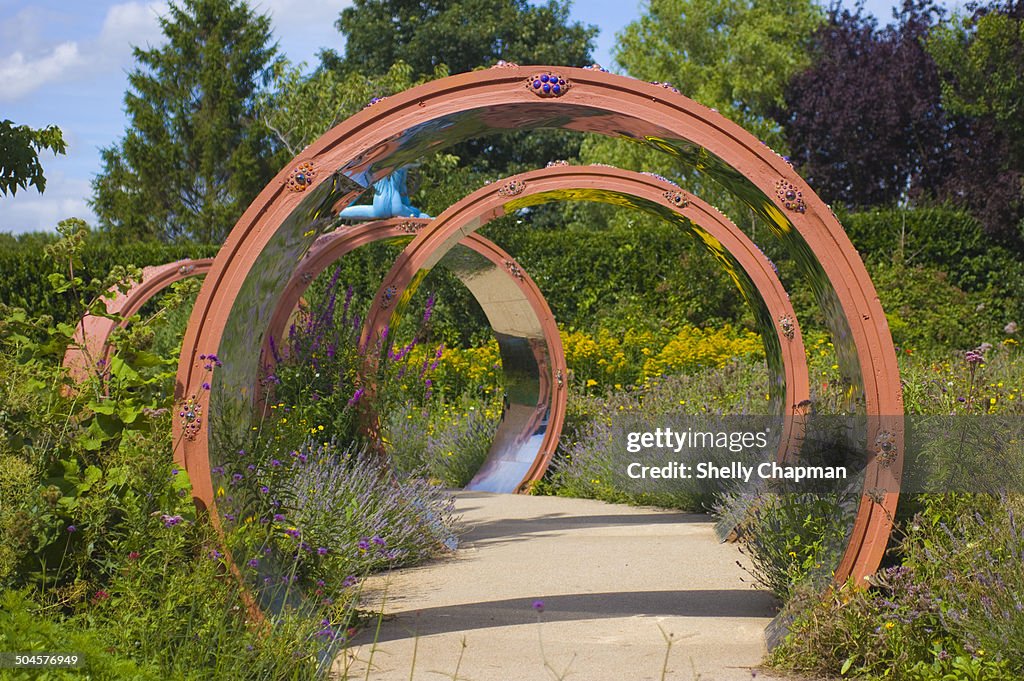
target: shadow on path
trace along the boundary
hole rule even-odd
[[[719,590],[642,591],[542,596],[481,602],[414,610],[386,618],[377,637],[377,642],[382,642],[436,634],[506,626],[530,624],[539,620],[532,604],[538,599],[544,602],[544,610],[540,617],[542,622],[557,622],[639,616],[712,617],[763,618],[775,615],[777,603],[770,594],[749,589]],[[361,644],[374,640],[372,628],[361,633],[352,643]]]

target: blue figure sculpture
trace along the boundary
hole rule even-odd
[[[410,205],[406,184],[409,165],[397,169],[373,185],[374,191],[372,205],[360,205],[347,207],[340,212],[338,217],[346,219],[365,220],[372,220],[399,217],[430,218],[431,216]]]

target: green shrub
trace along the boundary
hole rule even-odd
[[[826,494],[776,494],[759,492],[726,495],[714,511],[720,518],[739,519],[736,531],[741,552],[746,555],[751,565],[748,570],[756,585],[769,590],[784,602],[791,598],[797,589],[820,590],[828,585],[841,557],[860,495],[852,492],[841,492]]]
[[[428,408],[410,404],[391,415],[384,427],[384,437],[387,450],[397,468],[407,474],[420,473],[439,481],[447,487],[458,488],[465,487],[480,469],[488,454],[501,417],[502,409],[500,396],[494,394],[487,398],[462,395],[450,400],[435,400]]]
[[[8,306],[29,309],[36,316],[50,316],[59,321],[77,323],[80,312],[74,291],[55,294],[47,277],[53,270],[53,264],[44,250],[58,241],[60,235],[40,234],[23,234],[16,237],[0,234],[0,302]],[[91,233],[84,241],[79,265],[74,274],[87,282],[93,279],[104,279],[115,266],[132,264],[137,266],[160,265],[185,258],[202,258],[215,256],[219,246],[188,243],[169,244],[156,241],[118,241],[103,233]]]
[[[95,679],[168,679],[152,661],[138,663],[111,646],[108,631],[83,628],[78,624],[53,618],[23,591],[0,591],[0,651],[23,653],[76,654],[82,659],[81,667],[64,669],[5,669],[4,678],[13,681],[47,679],[79,679],[85,676]]]

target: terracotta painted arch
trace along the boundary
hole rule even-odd
[[[110,337],[116,328],[127,326],[127,320],[135,314],[153,297],[171,285],[188,277],[206,275],[214,262],[212,258],[194,260],[186,259],[162,265],[143,267],[141,280],[124,294],[117,290],[115,298],[106,301],[107,313],[121,317],[122,321],[88,314],[84,315],[77,327],[74,337],[63,358],[63,364],[74,381],[81,383],[96,375],[99,362],[109,363],[111,350],[109,343]]]
[[[651,84],[597,70],[544,66],[506,65],[429,82],[376,103],[335,127],[306,149],[261,192],[235,226],[215,260],[192,313],[179,364],[176,396],[182,403],[192,398],[201,411],[233,412],[252,404],[251,388],[258,373],[260,339],[246,336],[265,328],[274,305],[299,260],[335,212],[355,201],[374,181],[399,168],[460,141],[505,131],[550,127],[626,138],[660,151],[726,187],[769,226],[774,236],[787,246],[808,281],[832,330],[842,371],[849,377],[856,408],[870,417],[863,446],[886,436],[896,453],[884,463],[874,457],[866,470],[864,489],[846,550],[835,575],[839,581],[853,575],[861,581],[878,567],[891,532],[902,472],[902,395],[894,347],[882,309],[865,267],[833,214],[786,161],[739,126],[663,84]],[[175,457],[188,468],[198,500],[212,498],[207,419],[200,425],[175,420]],[[226,361],[213,377],[213,391],[199,389],[207,377],[200,354],[216,352]]]
[[[510,255],[481,235],[474,233],[461,240],[458,244],[480,256],[492,265],[490,278],[503,280],[504,286],[498,292],[501,302],[491,300],[494,291],[471,277],[460,277],[487,313],[501,314],[492,307],[509,302],[516,304],[527,303],[532,311],[531,327],[543,334],[531,346],[538,379],[536,403],[526,405],[527,417],[521,421],[503,418],[495,438],[496,442],[524,442],[538,432],[544,433],[539,442],[530,447],[531,459],[524,473],[495,477],[482,470],[466,488],[500,492],[516,492],[542,477],[550,462],[558,443],[565,415],[567,394],[563,381],[566,371],[562,342],[550,308],[535,283]],[[283,339],[294,309],[314,278],[338,260],[361,246],[378,241],[410,238],[431,223],[431,219],[393,218],[347,226],[318,238],[301,262],[285,289],[270,321],[262,352],[264,366],[270,368],[276,363],[269,339]]]
[[[795,312],[772,263],[748,237],[720,211],[666,179],[651,174],[628,171],[601,165],[581,166],[561,165],[522,174],[489,184],[429,221],[401,254],[373,298],[375,302],[367,316],[364,340],[379,338],[386,327],[393,330],[398,310],[394,300],[411,296],[410,282],[419,281],[427,268],[442,259],[454,243],[466,243],[486,221],[522,207],[563,200],[592,200],[630,206],[677,222],[684,230],[688,226],[714,257],[718,258],[754,311],[760,325],[773,376],[778,376],[783,385],[771,385],[773,390],[780,388],[775,410],[785,419],[777,460],[784,461],[802,433],[797,415],[810,398],[806,353]],[[536,470],[539,480],[548,464]],[[552,326],[547,335],[557,335],[557,329]],[[489,461],[493,467],[502,464],[498,461]]]

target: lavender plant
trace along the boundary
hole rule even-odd
[[[488,454],[501,417],[502,407],[499,395],[492,394],[489,399],[475,398],[464,394],[452,399],[437,400],[430,410],[411,403],[403,410],[395,410],[384,427],[386,448],[397,468],[406,473],[421,472],[449,487],[456,488],[465,486],[479,470]]]

